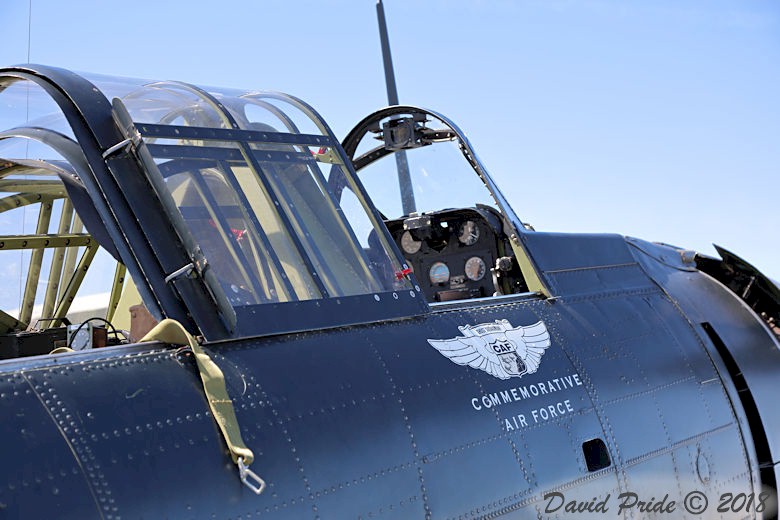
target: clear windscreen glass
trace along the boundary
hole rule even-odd
[[[477,203],[497,207],[489,191],[461,152],[456,141],[445,141],[390,154],[362,168],[358,173],[360,179],[372,201],[388,220],[404,216],[399,178],[398,154],[404,153],[408,165],[416,213],[430,212],[451,208],[475,207]],[[372,146],[376,146],[376,142],[370,135],[363,139],[356,155],[360,155]]]

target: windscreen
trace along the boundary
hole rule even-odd
[[[400,118],[386,117],[365,133],[357,144],[353,155],[360,179],[373,202],[386,219],[394,219],[414,212],[419,214],[453,208],[474,207],[479,204],[497,207],[491,194],[473,167],[464,156],[460,139],[453,130],[443,122],[429,115],[427,118]]]
[[[416,213],[430,212],[451,208],[475,207],[478,203],[495,207],[495,203],[487,189],[473,169],[464,158],[455,141],[435,143],[418,148],[404,151],[409,170]],[[361,169],[358,174],[372,201],[388,219],[404,216],[396,155],[402,152],[396,152],[372,163]]]

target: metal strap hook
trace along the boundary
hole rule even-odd
[[[266,486],[266,482],[259,476],[251,470],[244,463],[243,457],[239,457],[237,461],[238,471],[239,469],[239,475],[241,482],[254,492],[255,494],[260,495],[264,490]]]

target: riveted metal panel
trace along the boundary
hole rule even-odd
[[[664,447],[668,444],[659,411],[652,394],[639,394],[603,405],[603,410],[609,421],[610,429],[619,446],[620,455],[623,462],[637,458]]]
[[[760,478],[777,482],[780,477],[780,471],[775,463],[780,460],[780,417],[776,412],[776,387],[777,373],[780,366],[780,345],[760,318],[735,295],[719,282],[704,273],[672,269],[637,249],[635,255],[649,274],[658,281],[680,311],[697,330],[700,343],[718,366],[718,377],[725,380],[725,387],[730,389],[731,400],[738,409],[748,459],[755,460],[757,451],[762,463],[772,463],[773,470],[767,465]],[[725,363],[722,355],[703,327],[705,323],[713,330],[734,362],[732,374]],[[737,394],[732,377],[738,376],[746,387]],[[753,481],[759,481],[757,462],[753,466]],[[724,413],[714,402],[710,408],[713,414]],[[753,409],[743,409],[744,397]],[[766,475],[766,471],[775,473],[773,477]],[[715,392],[710,389],[708,397],[712,397]]]
[[[667,496],[665,503],[675,502],[681,505],[681,499],[685,495],[676,479],[677,469],[673,455],[667,451],[657,455],[643,459],[641,463],[634,464],[625,468],[625,472],[628,490],[640,496],[640,500],[647,501],[660,502]],[[657,518],[662,515],[648,515],[639,513],[635,509],[627,511],[626,518]],[[614,509],[616,516],[619,509],[619,502],[615,496]],[[678,517],[682,517],[685,513],[681,506],[677,512]]]
[[[353,329],[339,331],[337,342],[332,334],[322,332],[296,335],[278,339],[247,342],[235,347],[225,346],[215,351],[215,358],[222,366],[231,386],[230,391],[235,398],[239,423],[251,433],[253,423],[261,428],[258,415],[262,415],[273,423],[281,450],[291,454],[304,485],[306,497],[319,507],[319,496],[330,502],[355,493],[355,487],[370,494],[376,484],[389,480],[395,483],[383,492],[388,505],[404,502],[407,507],[423,507],[415,459],[397,395],[376,352],[368,345],[364,330]],[[269,466],[264,478],[274,482],[276,474],[284,475],[290,471],[278,462]],[[257,444],[261,446],[266,440],[258,437]]]
[[[555,295],[572,295],[602,291],[612,291],[628,289],[637,290],[654,288],[637,264],[622,264],[620,265],[609,265],[558,271],[545,271],[544,275]]]
[[[155,352],[123,358],[30,371],[27,376],[38,392],[85,469],[90,484],[101,506],[101,513],[105,518],[140,517],[150,510],[156,510],[162,515],[172,515],[184,504],[172,504],[160,490],[181,479],[181,475],[196,474],[205,471],[221,473],[225,476],[223,447],[215,424],[208,412],[197,375],[190,367],[181,366],[170,352]],[[239,489],[231,484],[229,478],[211,479],[207,481],[198,478],[186,485],[194,496],[210,493],[214,496],[237,497]],[[142,502],[119,491],[129,482],[133,482],[133,495],[148,497]]]
[[[557,271],[580,268],[632,263],[636,262],[627,246],[623,237],[615,234],[581,234],[534,232],[523,235],[523,239],[531,250],[538,265],[543,271]]]
[[[668,300],[656,292],[567,297],[554,302],[531,298],[494,305],[489,301],[465,302],[410,320],[207,345],[209,352],[223,370],[245,441],[257,455],[252,468],[268,482],[268,490],[258,498],[240,484],[204,400],[197,374],[187,355],[169,349],[122,355],[122,348],[94,359],[82,355],[58,357],[59,365],[32,368],[27,372],[44,400],[60,402],[50,429],[63,428],[97,495],[104,517],[141,517],[152,511],[168,517],[230,517],[258,515],[276,518],[494,518],[543,514],[545,492],[564,492],[567,500],[603,498],[638,486],[661,490],[651,478],[663,472],[668,488],[682,490],[692,487],[691,450],[699,446],[711,470],[712,488],[750,489],[749,467],[728,399],[714,376],[698,337]],[[427,341],[458,338],[462,326],[492,323],[506,319],[514,328],[543,322],[551,338],[536,372],[502,379],[477,368],[456,364]],[[600,471],[588,472],[581,444],[596,437],[605,441],[612,465]],[[186,499],[154,493],[188,475]],[[127,481],[138,482],[132,493],[126,489]]]
[[[705,402],[703,398],[702,386],[715,384],[698,382],[693,385],[685,385],[685,389],[675,385],[658,389],[653,395],[659,409],[669,443],[674,444],[696,436],[703,431],[712,431],[725,426],[733,426],[734,418],[732,414],[724,415],[718,414],[717,422],[710,409],[711,404]],[[728,408],[722,390],[717,397],[716,405],[720,408]],[[680,420],[683,412],[686,420]]]
[[[565,511],[565,504],[570,502],[581,503],[598,503],[606,500],[608,504],[614,504],[616,497],[621,493],[621,488],[617,485],[612,471],[602,471],[590,475],[587,480],[572,482],[567,486],[556,489],[555,491],[563,494],[564,500],[549,498],[545,501],[542,497],[533,505],[538,518],[551,519],[570,520],[574,517],[589,518],[621,518],[616,515],[614,505],[610,507],[607,514],[585,512],[581,513],[571,513]],[[527,511],[522,515],[518,515],[517,518],[530,518],[531,516]]]
[[[28,380],[21,374],[0,375],[0,439],[0,463],[5,468],[0,477],[0,518],[49,518],[51,510],[63,512],[61,518],[87,518],[99,516],[95,495],[86,476],[86,470],[72,454],[68,441],[56,427],[52,412],[63,413],[57,399],[49,399],[49,409],[45,408]]]
[[[585,441],[603,437],[598,419],[591,409],[566,418],[558,422],[555,428],[547,428],[532,426],[513,436],[520,448],[533,454],[528,463],[528,469],[535,487],[540,490],[548,490],[564,488],[570,484],[572,475],[589,475],[585,461],[582,446]],[[614,465],[610,464],[606,472],[614,472]]]

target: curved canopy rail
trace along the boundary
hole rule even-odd
[[[128,269],[148,310],[157,318],[172,317],[211,340],[225,338],[341,325],[420,314],[428,309],[405,274],[406,268],[391,238],[375,214],[336,138],[313,109],[298,99],[275,92],[247,92],[207,89],[173,81],[155,82],[95,76],[89,81],[68,71],[41,66],[0,69],[0,98],[22,86],[46,95],[59,108],[61,116],[14,124],[40,142],[57,134],[75,144],[85,160],[73,167],[92,210],[106,229],[97,240],[115,252]],[[326,179],[335,176],[344,179],[358,199],[358,205],[343,208]]]

